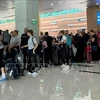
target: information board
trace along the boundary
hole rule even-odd
[[[100,12],[97,12],[97,24],[100,25]]]

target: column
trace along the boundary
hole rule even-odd
[[[97,12],[99,14],[100,12],[100,10],[98,6],[94,6],[92,7],[88,7],[87,10],[87,27],[89,32],[91,29],[92,29],[96,31],[100,31],[100,24],[99,21],[100,23],[99,19],[100,21],[99,16],[98,14],[97,16]]]
[[[34,35],[38,40],[39,38],[39,1],[37,0],[15,0],[15,15],[16,29],[19,30],[20,36],[23,32],[25,27],[29,27],[27,28],[30,29],[34,30]],[[33,25],[32,22],[32,18],[33,20]]]

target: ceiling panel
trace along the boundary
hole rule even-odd
[[[46,13],[56,11],[67,9],[75,8],[79,8],[84,10],[87,8],[85,7],[93,6],[97,4],[98,6],[100,4],[100,0],[39,0],[39,7],[40,13]],[[8,16],[9,18],[9,16],[13,16],[15,13],[15,0],[0,0],[0,18]]]

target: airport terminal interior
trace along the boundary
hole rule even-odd
[[[0,100],[100,100],[100,82],[99,84],[100,78],[100,0],[0,0]]]

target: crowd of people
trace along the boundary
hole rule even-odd
[[[5,63],[3,62],[4,58],[3,56],[6,55],[6,58],[10,58],[12,59],[12,63],[16,63],[15,59],[17,54],[20,52],[22,52],[23,56],[23,60],[24,64],[23,71],[21,72],[22,76],[24,74],[24,70],[26,70],[29,72],[26,74],[36,76],[38,75],[38,71],[35,69],[38,68],[38,70],[41,68],[41,66],[48,67],[49,64],[59,65],[63,65],[61,67],[69,66],[70,64],[70,62],[80,63],[87,62],[85,61],[90,62],[95,61],[95,62],[100,60],[100,32],[96,33],[94,30],[90,30],[90,32],[86,33],[85,30],[86,29],[80,30],[79,29],[75,35],[71,33],[67,30],[62,30],[58,33],[57,37],[54,37],[50,36],[48,32],[42,33],[42,32],[40,33],[39,42],[37,40],[35,36],[34,38],[34,31],[32,30],[28,30],[28,28],[25,28],[24,31],[20,38],[18,35],[18,30],[13,30],[15,31],[10,32],[10,37],[11,37],[9,42],[5,44],[3,40],[3,33],[0,29],[0,62],[1,76],[0,81],[6,80],[5,69]]]

